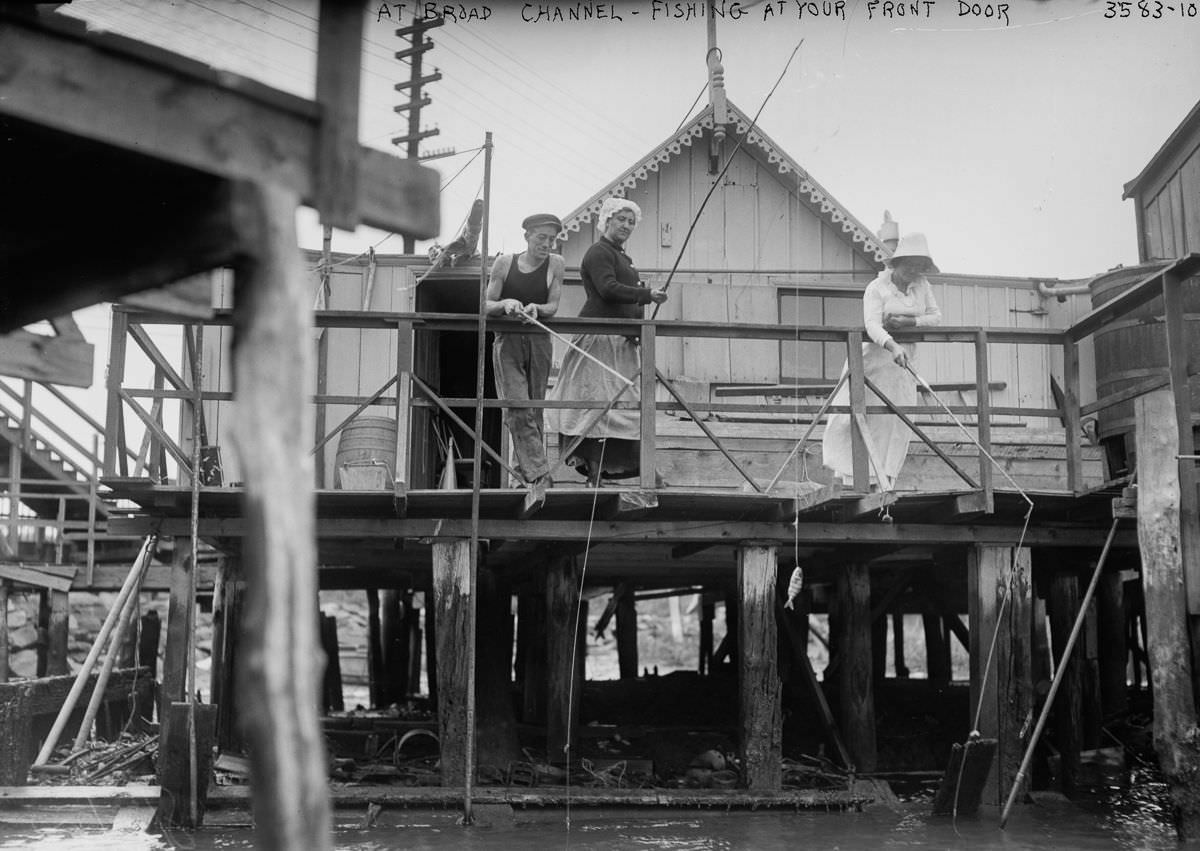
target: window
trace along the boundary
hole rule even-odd
[[[818,325],[862,328],[862,297],[860,292],[800,289],[780,289],[778,293],[779,305],[779,321],[781,325]],[[846,358],[845,344],[838,342],[797,341],[780,343],[780,379],[782,383],[819,379],[837,380]]]

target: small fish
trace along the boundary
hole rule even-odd
[[[787,600],[783,607],[790,610],[795,609],[793,604],[795,599],[803,588],[803,570],[798,566],[794,568],[789,581]]]

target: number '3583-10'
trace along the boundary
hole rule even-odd
[[[1106,0],[1105,18],[1129,18],[1134,17],[1158,19],[1177,13],[1180,17],[1189,18],[1196,18],[1200,13],[1197,2],[1182,2],[1175,4],[1164,3],[1159,0],[1139,0],[1135,3],[1131,0]]]

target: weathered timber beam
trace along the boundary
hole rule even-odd
[[[0,374],[35,381],[81,387],[90,387],[93,379],[94,346],[81,337],[42,335],[23,330],[16,330],[0,336]]]
[[[833,544],[941,545],[946,544],[1010,544],[1020,537],[1021,527],[983,525],[802,523],[798,525],[750,521],[702,522],[637,520],[588,523],[587,519],[566,521],[546,520],[480,519],[481,538],[555,542],[590,541],[735,544],[745,539],[780,543]],[[371,518],[324,518],[317,518],[317,535],[322,538],[453,538],[470,536],[469,519]],[[1034,526],[1025,534],[1026,545],[1044,547],[1100,547],[1107,535],[1104,529],[1057,526]],[[108,523],[110,534],[131,535],[144,534],[160,522],[163,535],[187,534],[188,518],[111,518]],[[240,537],[246,534],[246,521],[239,517],[200,517],[201,537]],[[1137,548],[1137,539],[1133,531],[1122,531],[1114,539],[1115,548]]]
[[[1067,335],[1077,342],[1113,321],[1120,318],[1136,307],[1162,294],[1162,280],[1169,273],[1185,278],[1200,272],[1200,254],[1194,253],[1175,261],[1156,272],[1150,274],[1103,305],[1087,314],[1067,330]]]
[[[8,331],[45,318],[161,285],[234,262],[241,246],[231,218],[229,184],[221,178],[188,171],[176,175],[159,162],[126,186],[115,185],[111,172],[129,166],[123,161],[95,156],[105,164],[96,173],[80,173],[77,169],[54,178],[86,198],[102,198],[117,192],[120,198],[102,210],[94,203],[81,202],[79,214],[90,215],[95,221],[70,252],[58,252],[53,263],[45,263],[45,254],[52,246],[37,244],[43,232],[30,230],[26,222],[0,210],[0,225],[17,229],[17,237],[5,248],[6,274],[10,280],[26,280],[32,287],[0,293],[0,331]],[[32,220],[46,221],[46,227],[67,226],[70,222],[58,207],[51,205],[31,175],[15,177],[11,195]],[[170,184],[170,204],[163,204],[163,184]],[[127,233],[137,230],[139,239],[128,240]],[[9,34],[0,27],[0,46]],[[0,82],[0,105],[6,87]],[[73,148],[80,160],[89,156]],[[112,251],[112,244],[121,244],[121,251]]]
[[[360,190],[358,144],[359,108],[364,17],[361,3],[322,2],[319,13],[316,100],[321,110],[321,119],[318,131],[316,157],[316,207],[324,224],[350,230],[357,226]]]
[[[231,178],[242,178],[287,187],[304,203],[317,204],[318,142],[322,120],[317,104],[123,38],[85,33],[78,27],[41,22],[8,20],[0,30],[0,53],[10,71],[0,78],[0,113],[154,158]],[[358,165],[361,188],[358,223],[424,238],[435,236],[439,229],[439,176],[434,170],[380,151],[358,147]]]

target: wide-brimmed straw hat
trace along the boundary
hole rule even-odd
[[[928,248],[927,240],[923,233],[913,232],[901,237],[892,255],[886,263],[889,267],[899,258],[923,258],[927,263],[926,271],[936,273],[940,271],[934,262]]]

